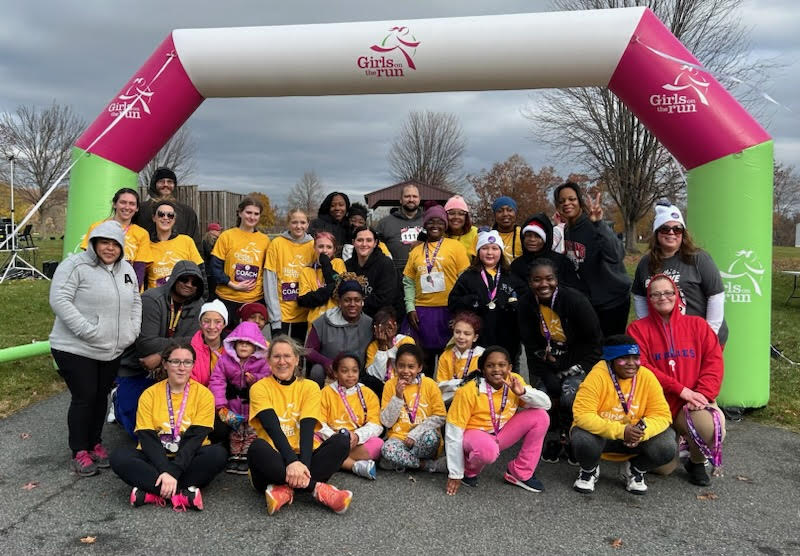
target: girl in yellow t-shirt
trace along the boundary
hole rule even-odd
[[[342,463],[342,468],[350,471],[354,474],[372,480],[376,479],[376,462],[380,457],[383,442],[380,437],[383,431],[379,418],[380,404],[376,394],[358,381],[361,369],[357,354],[345,352],[339,355],[332,362],[335,381],[322,388],[321,401],[322,427],[319,433],[324,439],[344,430],[348,431],[350,440],[350,450],[348,458]]]
[[[310,325],[326,311],[338,305],[332,298],[332,294],[336,285],[338,276],[346,271],[344,263],[341,258],[334,258],[337,246],[334,236],[330,232],[322,231],[317,233],[314,240],[315,260],[301,271],[297,302],[299,306],[308,309],[307,321]]]
[[[396,375],[386,383],[383,392],[380,419],[383,426],[387,428],[387,439],[382,447],[380,464],[382,468],[400,471],[422,468],[434,472],[446,472],[446,462],[444,457],[435,459],[439,452],[441,441],[440,430],[445,421],[446,410],[439,389],[433,380],[420,374],[423,368],[423,354],[421,348],[414,344],[404,344],[397,349]]]
[[[368,344],[366,351],[365,365],[366,369],[363,379],[364,384],[375,392],[378,397],[382,397],[385,382],[393,377],[397,350],[399,346],[406,344],[415,344],[414,339],[410,336],[398,333],[398,327],[396,313],[393,307],[384,307],[377,312],[373,319],[373,341]]]
[[[202,271],[204,267],[204,262],[192,238],[182,234],[175,235],[173,231],[176,221],[177,212],[174,204],[170,201],[161,201],[154,209],[153,218],[156,230],[150,244],[151,262],[147,268],[147,288],[150,289],[164,285],[168,282],[175,264],[182,260],[189,260],[199,265]],[[201,273],[205,276],[205,272]]]
[[[321,429],[320,392],[316,382],[301,377],[299,371],[301,349],[297,342],[283,334],[272,340],[267,353],[272,375],[256,382],[250,389],[250,423],[259,435],[247,451],[251,483],[257,491],[265,494],[268,514],[272,515],[282,507],[292,502],[295,490],[311,493],[314,499],[338,513],[345,513],[352,499],[352,492],[338,489],[326,482],[342,465],[350,452],[350,436],[345,434],[334,434],[322,442],[315,433]]]
[[[232,329],[239,323],[238,310],[245,303],[256,302],[263,303],[263,278],[262,271],[265,261],[266,252],[270,243],[270,238],[256,229],[263,210],[261,202],[256,198],[245,197],[237,207],[237,227],[226,230],[218,238],[212,251],[210,262],[212,272],[217,282],[215,293],[228,308],[230,319],[228,327]]]
[[[500,452],[523,440],[517,457],[510,461],[503,477],[506,482],[532,492],[540,492],[544,487],[534,474],[549,424],[547,411],[552,403],[546,393],[526,385],[523,378],[512,371],[511,359],[507,350],[500,346],[489,346],[477,362],[480,370],[472,373],[457,391],[447,415],[446,436],[445,442],[447,458],[448,480],[446,490],[448,495],[455,495],[461,483],[473,487],[477,485],[479,474],[485,466],[496,461]]]
[[[472,312],[462,311],[455,316],[453,322],[453,333],[452,346],[446,349],[439,358],[435,381],[438,383],[445,404],[449,406],[456,390],[469,374],[478,368],[478,360],[484,351],[483,347],[476,345],[481,326],[481,318]]]
[[[299,342],[304,342],[307,330],[307,320],[308,310],[298,304],[300,272],[314,260],[315,254],[313,238],[307,233],[309,221],[305,212],[299,209],[289,210],[287,217],[288,230],[283,232],[271,242],[267,250],[264,268],[264,297],[268,311],[270,326],[274,337],[281,333],[288,334]]]

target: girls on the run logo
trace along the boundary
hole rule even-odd
[[[370,77],[404,77],[406,69],[417,70],[413,58],[420,43],[406,26],[396,26],[389,29],[389,32],[380,43],[371,45],[370,48],[376,55],[361,56],[357,58],[356,63],[359,68],[364,70],[365,74]]]

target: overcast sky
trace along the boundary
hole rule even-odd
[[[563,175],[580,169],[566,160],[557,161],[546,147],[535,140],[535,128],[521,114],[522,108],[536,99],[532,91],[514,91],[253,99],[208,99],[187,122],[197,147],[195,172],[185,180],[205,188],[263,192],[282,205],[289,189],[307,170],[316,170],[327,190],[339,189],[358,195],[393,183],[385,158],[392,141],[410,110],[450,111],[460,118],[468,144],[464,161],[464,172],[475,173],[517,152],[536,168],[553,164]],[[22,104],[46,105],[54,101],[70,105],[90,124],[172,28],[227,27],[405,19],[547,11],[549,1],[405,0],[401,2],[294,0],[290,2],[181,0],[168,2],[151,0],[121,3],[102,0],[48,2],[45,10],[40,2],[3,2],[0,17],[0,112],[12,111]],[[745,0],[742,18],[752,29],[753,56],[776,58],[785,68],[768,80],[752,83],[792,110],[774,107],[765,101],[761,122],[775,138],[777,159],[800,167],[800,103],[797,92],[800,87],[800,3],[793,0]]]

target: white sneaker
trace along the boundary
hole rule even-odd
[[[359,460],[354,463],[352,467],[352,471],[355,475],[371,480],[376,480],[376,463],[372,460]]]
[[[634,494],[641,495],[645,494],[648,488],[644,480],[645,472],[641,472],[630,464],[630,461],[625,461],[622,467],[621,475],[626,482],[626,490]]]
[[[599,477],[599,465],[592,470],[585,470],[581,468],[578,477],[573,485],[575,491],[585,494],[594,493],[595,485]]]
[[[110,400],[108,412],[106,422],[110,424],[116,422],[115,411],[114,406],[115,408],[115,402],[117,394],[117,387],[115,386],[112,390],[110,394]]]

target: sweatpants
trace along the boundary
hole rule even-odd
[[[488,465],[496,461],[501,451],[508,449],[522,439],[522,445],[516,457],[509,463],[507,470],[515,477],[524,481],[529,479],[534,473],[540,457],[544,438],[549,426],[549,417],[546,411],[541,409],[523,409],[515,414],[502,428],[496,436],[482,430],[468,429],[463,434],[463,448],[465,455],[465,463],[464,476],[475,477]]]
[[[630,296],[626,295],[623,301],[618,305],[608,308],[602,310],[594,307],[597,316],[599,320],[602,332],[605,337],[617,334],[623,334],[626,332],[627,324],[630,308]]]
[[[626,446],[622,440],[611,440],[591,433],[578,427],[573,427],[571,431],[571,439],[573,454],[583,470],[592,470],[598,465],[603,453],[628,454],[635,456],[629,460],[638,471],[646,472],[670,462],[675,456],[676,450],[675,432],[672,428],[668,428],[663,432],[633,447]]]
[[[111,468],[121,479],[129,485],[160,496],[160,487],[155,485],[160,473],[143,452],[131,446],[124,446],[113,451],[110,457]],[[216,475],[224,469],[227,461],[227,453],[223,446],[217,445],[209,445],[200,447],[189,465],[177,479],[177,486],[178,490],[184,490],[191,486],[196,487],[203,487],[210,483]]]
[[[247,455],[252,484],[257,491],[263,493],[268,485],[281,485],[286,484],[286,465],[281,454],[262,438],[257,438],[250,447]],[[349,454],[350,448],[349,435],[337,433],[326,440],[314,450],[311,459],[310,471],[311,479],[305,491],[312,492],[317,482],[328,482],[330,478],[340,467]]]
[[[428,430],[422,434],[420,438],[415,442],[414,446],[410,448],[401,440],[397,438],[390,438],[385,441],[381,450],[381,461],[382,467],[393,467],[397,469],[403,469],[407,468],[418,469],[421,464],[420,460],[425,459],[432,459],[437,455],[441,439],[439,432],[436,430]]]
[[[145,374],[140,374],[133,376],[121,376],[117,378],[117,382],[118,386],[115,401],[115,416],[117,421],[131,437],[135,440],[136,436],[134,432],[136,425],[136,414],[138,406],[138,401],[142,393],[148,388],[156,382]]]
[[[64,379],[71,394],[71,399],[68,411],[68,442],[74,456],[80,451],[90,451],[100,442],[108,404],[108,397],[113,385],[120,364],[121,356],[109,361],[100,361],[58,350],[50,349],[58,368],[58,372]]]

